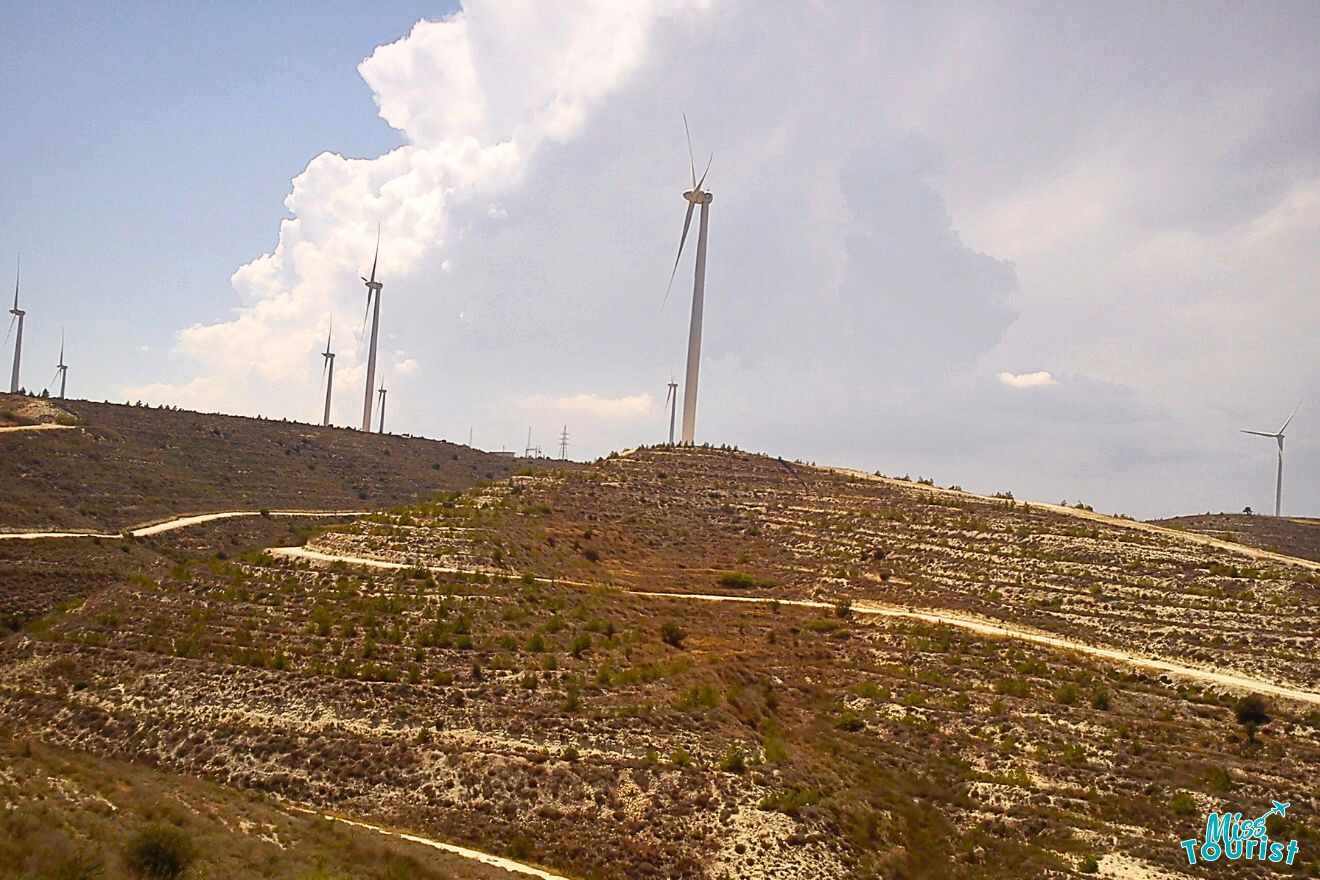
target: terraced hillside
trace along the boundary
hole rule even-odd
[[[1313,688],[1320,675],[1320,570],[1184,540],[1177,532],[1006,499],[990,499],[906,482],[812,468],[745,453],[658,448],[608,460],[588,471],[521,479],[490,488],[474,503],[425,505],[406,512],[369,517],[325,535],[310,545],[333,553],[431,565],[611,583],[637,590],[701,593],[723,592],[788,599],[873,601],[891,606],[958,610],[1137,653]]]
[[[443,490],[465,488],[480,480],[503,478],[526,464],[452,443],[269,420],[73,400],[59,402],[62,422],[76,421],[77,430],[0,431],[0,529],[15,530],[46,528],[116,530],[129,526],[185,513],[264,508],[349,509],[395,505]],[[0,393],[0,412],[29,412],[33,399]]]
[[[50,745],[145,764],[254,794],[270,810],[309,805],[548,866],[566,877],[723,878],[1180,876],[1181,840],[1198,834],[1212,805],[1258,814],[1275,798],[1293,802],[1286,819],[1270,819],[1271,836],[1302,841],[1293,876],[1320,871],[1314,780],[1320,772],[1320,709],[1275,695],[1245,728],[1234,716],[1243,692],[1038,643],[871,611],[921,606],[1022,623],[1090,644],[1114,645],[1308,688],[1315,682],[1313,570],[1259,559],[1152,530],[720,450],[643,450],[581,469],[513,479],[411,505],[310,538],[305,557],[254,553],[188,558],[59,609],[0,644],[0,721]],[[1234,876],[1278,876],[1280,866],[1250,864]],[[1173,629],[1182,620],[1205,622],[1208,633]],[[707,602],[704,593],[755,601]]]
[[[1266,550],[1320,562],[1320,518],[1278,517],[1259,515],[1221,513],[1186,516],[1153,521],[1157,525],[1174,528],[1225,540],[1238,542]]]

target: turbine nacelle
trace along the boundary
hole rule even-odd
[[[710,204],[713,200],[713,194],[709,192],[697,189],[684,192],[683,196],[685,200],[694,205],[703,205]]]

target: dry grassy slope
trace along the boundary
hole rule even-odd
[[[0,880],[43,878],[126,880],[131,877],[122,854],[133,835],[154,824],[178,828],[195,846],[197,858],[188,876],[195,878],[275,877],[302,880],[510,880],[515,875],[430,849],[288,811],[212,784],[135,765],[11,738],[14,731],[0,730],[0,802],[6,806],[0,824]]]
[[[1172,533],[1101,518],[1079,518],[1046,508],[831,472],[738,452],[656,448],[610,459],[591,468],[564,474],[520,478],[457,506],[423,505],[401,515],[371,517],[317,539],[313,546],[340,553],[615,583],[636,589],[689,592],[747,592],[765,596],[866,599],[919,607],[959,609],[1149,656],[1235,672],[1307,689],[1320,679],[1320,577],[1314,571],[1199,544]]]
[[[1185,516],[1153,521],[1157,525],[1179,529],[1219,539],[1237,542],[1270,551],[1320,562],[1320,519],[1220,513]]]
[[[0,433],[0,529],[55,527],[114,529],[183,513],[268,508],[345,509],[398,504],[443,490],[467,488],[479,480],[505,477],[526,464],[443,441],[374,434],[294,423],[82,401],[62,401],[61,407],[78,418],[82,430]],[[25,399],[0,394],[0,410],[15,410]]]

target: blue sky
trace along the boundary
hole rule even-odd
[[[5,134],[0,139],[0,206],[0,276],[12,285],[16,250],[23,253],[28,320],[24,382],[41,388],[55,363],[60,323],[68,325],[72,388],[96,397],[116,397],[121,387],[156,380],[158,363],[170,369],[173,335],[182,326],[221,319],[235,306],[228,278],[237,267],[274,246],[290,181],[319,151],[332,150],[352,156],[375,156],[403,142],[379,117],[355,65],[379,44],[402,37],[421,17],[440,17],[454,8],[444,3],[150,4],[40,3],[6,5],[0,21],[0,86]]]
[[[582,4],[472,0],[463,8],[409,4],[126,6],[12,4],[0,14],[0,281],[24,252],[25,384],[40,388],[52,376],[61,322],[69,327],[70,395],[310,420],[320,412],[320,348],[329,319],[336,325],[335,423],[358,423],[363,390],[362,285],[378,223],[384,229],[380,376],[389,384],[391,429],[521,449],[527,433],[548,450],[566,423],[579,458],[663,438],[665,382],[682,373],[692,272],[689,250],[666,308],[660,306],[681,224],[688,173],[681,113],[688,114],[698,154],[716,153],[697,439],[802,458],[1143,515],[1272,506],[1274,457],[1269,442],[1237,431],[1275,425],[1306,399],[1289,434],[1285,509],[1320,513],[1320,98],[1320,4],[910,4],[851,0],[786,5],[773,17],[755,0],[636,0]]]

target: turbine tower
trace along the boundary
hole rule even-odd
[[[669,435],[668,442],[670,446],[674,445],[675,418],[676,414],[677,394],[678,383],[672,380],[668,384],[667,396],[665,403],[670,407]]]
[[[365,433],[370,431],[377,350],[378,333],[380,310],[380,296],[383,285],[376,280],[376,276],[380,239],[380,229],[378,223],[378,236],[370,278],[361,277],[367,288],[367,311],[372,312],[373,300],[374,296],[374,312],[372,318],[366,379],[362,429]],[[364,325],[366,317],[364,313]]]
[[[325,380],[325,395],[323,421],[322,426],[330,426],[330,417],[331,395],[333,383],[335,353],[331,349],[331,341],[333,329],[332,321],[327,338],[326,350],[322,353],[323,361],[323,376]]]
[[[66,384],[68,365],[64,363],[64,352],[65,342],[63,328],[61,334],[61,344],[58,363],[56,369],[60,382],[58,399],[65,399]]]
[[[385,404],[387,390],[382,382],[378,392],[379,400],[379,422],[378,433],[384,434]]]
[[[680,260],[694,210],[699,205],[701,209],[696,257],[694,283],[683,402],[682,445],[694,444],[700,352],[702,332],[709,209],[714,196],[703,188],[713,155],[700,179],[696,178],[689,129],[684,115],[685,130],[688,142],[692,188],[682,195],[688,203],[683,230],[674,266],[671,272],[670,288]],[[666,302],[670,292],[666,290]]]
[[[17,322],[17,334],[15,338],[15,345],[10,388],[10,393],[18,393],[20,386],[20,369],[25,311],[19,308],[19,282],[21,274],[21,256],[16,271],[16,281],[13,306],[9,311],[11,318],[10,332],[14,329],[15,322]]]
[[[1242,429],[1242,433],[1272,438],[1277,441],[1277,451],[1276,496],[1274,516],[1278,517],[1281,513],[1281,495],[1285,431],[1295,415],[1301,404],[1299,403],[1277,432],[1265,432]]]

